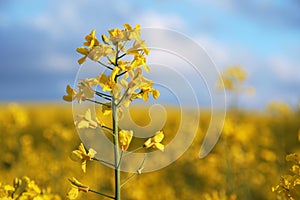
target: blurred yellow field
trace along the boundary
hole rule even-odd
[[[289,173],[290,164],[285,161],[286,155],[300,150],[299,146],[298,135],[300,120],[300,110],[287,112],[274,108],[270,112],[228,111],[222,134],[220,139],[211,153],[203,159],[199,159],[198,154],[202,139],[209,123],[210,116],[209,112],[202,112],[197,136],[189,149],[184,153],[182,157],[171,165],[158,171],[139,175],[122,188],[122,199],[202,199],[206,200],[213,199],[276,199],[276,193],[272,193],[272,187],[278,184],[282,175]],[[0,197],[4,192],[3,188],[7,184],[11,185],[15,177],[27,176],[46,191],[57,195],[54,199],[65,199],[70,186],[68,179],[74,176],[92,188],[108,194],[113,194],[113,169],[97,163],[89,162],[87,166],[87,172],[84,176],[80,168],[80,164],[72,161],[69,156],[72,151],[78,147],[80,140],[73,124],[71,105],[48,103],[42,103],[34,105],[10,103],[1,105],[0,116],[0,152],[1,156],[0,163]],[[170,108],[168,120],[163,129],[166,136],[166,143],[171,140],[180,116],[176,110]],[[146,109],[139,108],[134,110],[133,117],[136,122],[141,125],[147,125],[147,115]],[[81,199],[100,199],[94,194],[81,194]]]

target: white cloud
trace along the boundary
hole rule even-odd
[[[54,53],[54,54],[47,55],[43,60],[42,62],[45,63],[43,67],[43,70],[47,71],[63,73],[66,72],[71,72],[75,71],[76,67],[78,67],[76,60],[75,60],[71,58],[67,55],[57,54]]]
[[[185,25],[184,20],[177,15],[171,14],[165,14],[153,12],[146,12],[140,17],[136,19],[136,23],[138,23],[142,25],[144,27],[166,28],[178,30],[183,30]]]
[[[300,73],[299,66],[295,63],[294,63],[290,60],[287,59],[282,56],[274,56],[270,58],[269,62],[271,71],[275,72],[275,75],[281,80],[286,82],[290,82],[300,83]]]
[[[56,5],[58,6],[53,6],[54,3],[50,4],[48,8],[43,12],[39,13],[37,17],[29,19],[30,20],[29,24],[33,26],[35,28],[39,30],[45,31],[55,38],[63,37],[71,32],[78,31],[81,27],[82,29],[81,23],[82,25],[82,19],[80,19],[78,14],[79,12],[80,5],[72,3],[71,1],[64,1],[57,4]]]
[[[196,37],[195,40],[208,54],[212,60],[216,65],[218,68],[222,68],[225,66],[231,65],[233,61],[230,57],[229,48],[224,44],[215,40],[214,39],[207,36],[202,35]]]

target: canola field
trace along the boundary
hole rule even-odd
[[[122,199],[146,199],[211,200],[296,199],[300,199],[299,190],[299,165],[298,154],[293,154],[300,152],[299,138],[300,118],[300,109],[292,109],[282,106],[272,106],[264,111],[252,111],[228,110],[221,137],[212,152],[203,159],[199,159],[198,155],[201,142],[210,122],[210,112],[201,113],[198,133],[193,143],[180,159],[169,166],[154,172],[139,175],[128,182],[122,189]],[[113,194],[113,169],[92,161],[87,164],[87,173],[83,174],[79,164],[70,159],[70,153],[80,145],[80,140],[74,126],[72,111],[70,104],[43,103],[35,105],[29,104],[6,103],[1,105],[0,114],[0,199],[65,199],[71,186],[68,179],[74,177],[100,191],[107,194]],[[167,141],[174,137],[176,126],[180,120],[177,111],[170,108],[167,122],[163,128]],[[20,192],[13,189],[17,184],[21,185],[26,181],[29,189],[27,197],[20,197]],[[145,111],[136,112],[133,117],[138,124],[145,124]],[[79,199],[106,199],[93,194],[80,192]],[[38,194],[30,196],[30,191]],[[127,176],[124,172],[122,176]]]

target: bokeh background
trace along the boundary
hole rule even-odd
[[[300,29],[300,3],[295,0],[256,1],[244,2],[233,0],[220,1],[190,0],[184,2],[178,1],[99,1],[93,0],[85,1],[63,0],[44,1],[32,0],[26,1],[4,0],[0,2],[0,41],[2,45],[0,69],[0,101],[60,101],[67,83],[73,83],[78,69],[77,59],[81,56],[74,52],[76,48],[82,45],[83,37],[93,29],[97,29],[99,34],[115,27],[120,27],[125,23],[134,24],[139,23],[143,27],[163,27],[181,32],[194,40],[206,49],[208,53],[219,69],[238,64],[242,65],[249,74],[249,82],[256,90],[256,95],[242,99],[241,103],[244,107],[257,108],[263,108],[270,100],[282,100],[296,107],[300,94],[300,74],[299,65],[300,39],[299,35]]]
[[[73,84],[79,67],[77,61],[81,56],[74,50],[82,45],[83,37],[96,28],[98,34],[104,33],[108,30],[117,27],[121,28],[124,23],[139,24],[143,27],[158,27],[179,31],[195,41],[205,49],[220,71],[234,65],[241,65],[248,75],[243,86],[252,86],[255,90],[255,94],[236,93],[238,100],[238,107],[234,99],[228,102],[229,107],[220,139],[211,153],[204,159],[198,158],[199,148],[210,123],[211,112],[205,109],[201,110],[198,133],[193,143],[181,158],[166,168],[136,177],[122,189],[123,199],[186,199],[221,200],[288,199],[287,193],[277,196],[277,191],[272,192],[272,188],[279,184],[279,189],[287,183],[294,199],[300,199],[299,186],[300,180],[299,173],[294,174],[288,169],[293,165],[286,162],[286,155],[300,151],[299,144],[300,136],[300,71],[299,67],[300,55],[300,3],[296,0],[279,0],[249,1],[225,0],[221,2],[216,0],[158,1],[149,1],[55,0],[48,1],[32,0],[0,0],[0,40],[1,44],[0,67],[0,200],[8,192],[14,178],[28,176],[42,188],[44,193],[38,193],[42,199],[65,199],[70,186],[67,179],[74,176],[94,189],[113,195],[113,171],[108,167],[94,163],[88,163],[87,174],[81,173],[80,164],[72,162],[69,158],[70,152],[78,147],[80,141],[74,126],[71,105],[61,102],[67,84]],[[169,108],[167,121],[163,129],[166,136],[164,143],[168,144],[175,135],[182,116],[175,108]],[[150,120],[147,109],[139,108],[132,116],[137,124],[146,125]],[[81,199],[100,199],[93,194],[81,194]],[[299,169],[299,157],[295,161],[293,169]],[[44,196],[48,193],[54,193],[58,196]],[[232,91],[228,90],[228,96],[232,95]],[[196,131],[186,128],[186,132]],[[193,117],[187,113],[186,117]],[[125,177],[131,175],[121,174]],[[206,107],[205,102],[201,107]]]

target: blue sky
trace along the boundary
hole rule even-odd
[[[198,0],[174,1],[167,0],[163,1],[130,1],[68,0],[53,0],[49,1],[31,0],[2,0],[0,4],[0,40],[1,44],[0,65],[0,101],[21,101],[60,100],[64,92],[66,84],[73,83],[78,69],[77,60],[80,56],[74,50],[82,44],[83,38],[92,29],[97,29],[98,34],[115,27],[121,27],[123,23],[139,24],[143,27],[162,27],[176,30],[188,36],[204,47],[219,69],[240,63],[249,72],[249,79],[247,83],[256,89],[255,95],[242,97],[242,104],[247,107],[264,107],[269,101],[276,100],[285,101],[294,106],[300,101],[300,3],[296,0],[279,0],[249,1],[225,0],[221,3],[216,0]]]

